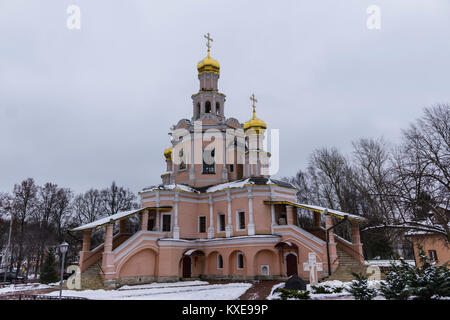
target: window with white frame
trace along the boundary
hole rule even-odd
[[[245,230],[246,226],[245,215],[245,211],[237,211],[236,216],[236,222],[237,230]]]
[[[225,214],[221,213],[218,214],[217,227],[217,231],[220,232],[224,232],[225,230]]]
[[[162,231],[165,232],[170,232],[171,230],[171,215],[169,214],[163,214],[162,217]]]
[[[205,233],[206,231],[206,216],[200,216],[198,220],[198,225],[199,227],[198,226],[199,233]]]

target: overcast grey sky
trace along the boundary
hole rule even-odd
[[[192,111],[191,95],[198,91],[196,63],[206,55],[204,34],[210,32],[213,38],[212,56],[221,63],[220,90],[227,95],[225,114],[244,122],[251,117],[250,94],[254,92],[259,101],[256,114],[272,128],[280,128],[280,176],[294,175],[297,170],[306,166],[310,154],[315,148],[336,146],[344,152],[351,151],[351,142],[361,137],[384,137],[393,142],[398,141],[402,129],[422,114],[423,107],[450,101],[450,2],[446,0],[369,0],[302,1],[298,0],[261,1],[201,0],[166,1],[110,0],[45,0],[41,1],[0,0],[0,191],[11,191],[14,184],[31,176],[40,184],[50,181],[80,193],[91,187],[103,188],[113,180],[136,192],[145,186],[160,183],[164,167],[163,149],[169,146],[168,128],[182,118],[190,118]],[[81,8],[81,30],[70,30],[66,28],[67,8],[72,3]],[[377,4],[381,10],[381,30],[369,30],[366,25],[368,5]]]

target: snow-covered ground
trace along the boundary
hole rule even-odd
[[[33,290],[47,289],[52,287],[54,285],[58,285],[56,284],[49,284],[49,285],[37,283],[31,283],[27,284],[19,284],[13,285],[15,284],[8,285],[2,288],[0,288],[0,294],[4,294],[9,293],[24,291]]]
[[[253,285],[246,283],[212,284],[202,281],[189,281],[187,282],[161,283],[153,283],[144,285],[132,286],[124,286],[115,290],[83,290],[79,291],[71,290],[63,290],[63,296],[67,296],[82,297],[97,300],[233,300],[238,298],[248,289]],[[51,296],[56,296],[60,293],[55,291],[47,294]]]
[[[315,286],[325,286],[331,289],[338,287],[343,287],[343,291],[338,293],[320,294],[315,294],[314,291],[309,284],[308,284],[306,289],[310,292],[310,296],[312,300],[324,300],[335,299],[350,300],[354,300],[353,296],[345,290],[350,286],[351,282],[343,282],[336,280],[331,281],[325,281],[318,284]],[[275,300],[280,299],[280,293],[274,291],[278,288],[284,287],[284,283],[280,283],[273,286],[270,295],[266,298],[269,300]],[[368,283],[369,288],[380,288],[380,281],[373,280],[369,280]],[[376,300],[385,299],[380,296],[375,298]]]

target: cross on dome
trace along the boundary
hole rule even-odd
[[[211,46],[210,42],[214,41],[213,40],[210,36],[210,33],[206,33],[208,34],[203,36],[207,39],[207,44],[206,44],[208,48],[208,53],[210,50]]]
[[[255,113],[256,104],[258,101],[255,96],[254,93],[253,93],[251,97],[250,98],[251,102],[252,101],[253,112],[253,116],[255,116],[256,112]]]

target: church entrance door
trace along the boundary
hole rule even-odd
[[[291,253],[286,255],[286,268],[287,276],[296,275],[298,275],[297,262],[297,257],[293,254]]]
[[[183,273],[183,278],[190,278],[191,276],[191,258],[188,256],[184,256],[182,266],[183,266],[182,275]]]

